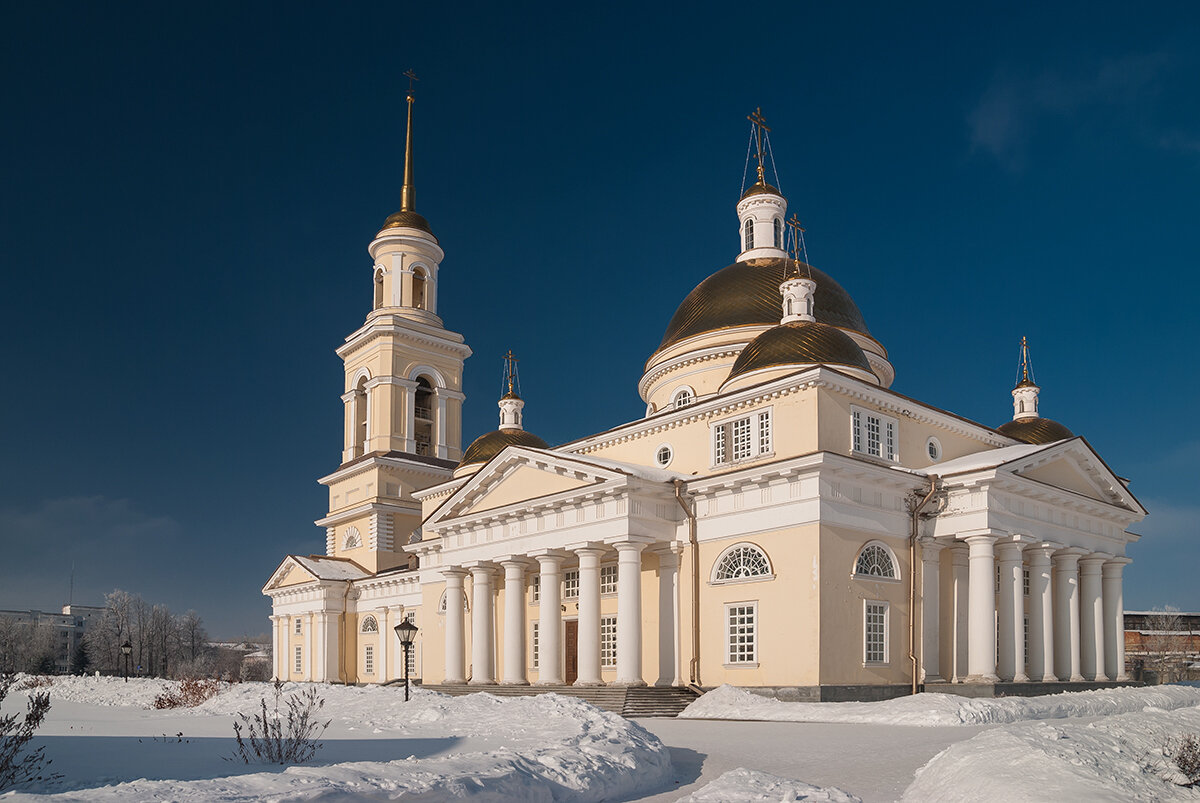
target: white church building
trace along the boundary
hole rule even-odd
[[[1083,437],[1042,416],[1024,342],[1013,419],[995,428],[891,391],[895,369],[848,292],[829,275],[805,263],[799,231],[786,222],[787,200],[765,179],[762,119],[754,115],[759,172],[736,203],[730,263],[687,292],[636,383],[646,415],[552,448],[529,430],[511,360],[497,428],[462,447],[462,365],[472,350],[442,322],[470,312],[438,309],[438,287],[465,269],[442,270],[444,252],[429,222],[414,210],[412,98],[410,94],[403,203],[368,245],[374,301],[365,321],[337,350],[345,365],[342,463],[320,481],[330,489],[323,554],[287,556],[263,589],[273,604],[275,677],[294,680],[384,684],[408,674],[431,686],[744,686],[812,700],[884,697],[924,687],[984,694],[1017,683],[1028,691],[1125,680],[1122,573],[1143,507]],[[406,668],[394,627],[405,619],[420,628]]]

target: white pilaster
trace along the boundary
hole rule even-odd
[[[390,663],[388,659],[388,647],[389,641],[388,636],[391,632],[389,626],[388,609],[385,605],[377,608],[375,613],[379,630],[377,634],[378,644],[376,651],[378,655],[377,682],[384,683],[389,680],[389,671]]]
[[[984,683],[997,681],[996,668],[996,612],[994,588],[995,567],[994,558],[994,545],[997,535],[971,535],[964,539],[969,547],[969,589],[968,682]]]
[[[448,449],[446,441],[447,424],[446,417],[446,397],[439,388],[435,390],[436,408],[435,419],[436,435],[436,444],[435,453],[437,457],[445,459],[448,453]]]
[[[1054,609],[1051,578],[1051,553],[1056,549],[1055,545],[1040,544],[1026,549],[1029,560],[1030,578],[1029,676],[1033,681],[1048,682],[1056,680],[1054,673]]]
[[[921,598],[922,658],[922,682],[942,682],[944,678],[940,666],[940,555],[945,544],[927,540],[921,546],[922,594]]]
[[[473,584],[472,625],[472,676],[469,682],[472,685],[495,685],[495,673],[494,660],[495,650],[493,621],[494,619],[492,585],[493,569],[489,565],[470,565]]]
[[[1111,559],[1103,564],[1103,615],[1105,627],[1105,672],[1110,679],[1121,681],[1129,680],[1125,669],[1125,646],[1123,612],[1123,567],[1133,561],[1129,558],[1124,556]]]
[[[969,620],[969,550],[964,544],[951,547],[952,571],[952,637],[951,652],[952,682],[960,683],[965,681],[967,674],[967,667]]]
[[[579,560],[578,639],[578,677],[574,685],[581,686],[602,686],[600,646],[600,559],[604,549],[596,543],[572,548]]]
[[[641,553],[646,546],[644,541],[625,541],[612,544],[618,551],[618,606],[617,629],[617,685],[634,686],[646,685],[642,675]]]
[[[272,681],[286,677],[280,672],[281,642],[281,626],[280,621],[283,617],[272,615],[269,618],[272,623]]]
[[[667,549],[658,552],[659,564],[659,674],[656,685],[681,686],[680,592],[679,581],[680,555],[683,547],[674,544]]]
[[[539,648],[538,685],[559,685],[563,684],[562,663],[562,649],[561,568],[566,553],[546,551],[534,554],[540,565],[539,594]]]
[[[1075,548],[1065,548],[1054,553],[1055,585],[1055,673],[1060,680],[1075,682],[1083,681],[1080,663],[1080,624],[1078,560],[1083,551]]]
[[[453,568],[442,571],[446,581],[445,642],[445,684],[461,684],[466,683],[465,650],[464,605],[465,600],[464,583],[466,571],[460,568]]]
[[[501,561],[504,571],[504,606],[505,610],[503,683],[507,685],[529,685],[526,669],[526,641],[525,636],[526,626],[525,559],[510,558]]]
[[[1086,680],[1101,681],[1109,679],[1105,672],[1104,616],[1102,594],[1102,565],[1113,556],[1103,553],[1094,553],[1080,558],[1080,620],[1081,642],[1081,673]]]
[[[303,661],[304,669],[302,679],[306,681],[315,680],[314,669],[316,665],[314,658],[314,646],[320,642],[314,635],[315,615],[309,614],[303,617],[303,644],[304,648]]]
[[[997,547],[1000,579],[998,617],[999,637],[998,675],[1003,681],[1028,682],[1028,677],[1025,672],[1023,575],[1021,550],[1023,543],[1001,543]]]
[[[397,384],[402,385],[402,392],[405,426],[403,430],[403,444],[402,451],[409,453],[415,453],[415,394],[418,383],[414,380],[397,380]]]

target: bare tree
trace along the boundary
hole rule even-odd
[[[1144,644],[1146,666],[1157,674],[1160,683],[1168,683],[1183,679],[1188,663],[1189,652],[1193,635],[1187,630],[1178,608],[1167,606],[1162,609],[1155,609],[1146,619]]]
[[[195,610],[188,610],[180,619],[180,639],[185,658],[191,662],[195,662],[205,650],[209,638],[201,618]]]

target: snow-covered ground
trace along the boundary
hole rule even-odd
[[[1073,693],[1036,698],[973,699],[931,694],[876,703],[785,704],[726,687],[710,693],[688,708],[688,719],[630,722],[569,697],[499,698],[484,694],[452,699],[418,689],[407,705],[398,688],[321,686],[325,716],[333,719],[314,762],[295,768],[228,762],[234,750],[232,723],[238,713],[253,713],[271,692],[270,684],[235,684],[197,708],[157,711],[147,707],[167,685],[156,680],[58,679],[50,689],[54,706],[37,739],[64,778],[52,787],[0,795],[0,800],[359,800],[570,800],[737,801],[1200,800],[1200,789],[1184,788],[1161,749],[1170,738],[1200,733],[1200,689],[1180,686]],[[15,692],[3,707],[8,713],[24,703]]]

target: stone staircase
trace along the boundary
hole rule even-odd
[[[428,689],[453,696],[459,696],[479,692],[484,692],[500,697],[516,697],[552,693],[582,699],[602,709],[628,717],[675,717],[700,695],[692,689],[684,687],[632,687],[610,686],[585,687],[567,686],[459,685],[443,685],[424,685]]]

